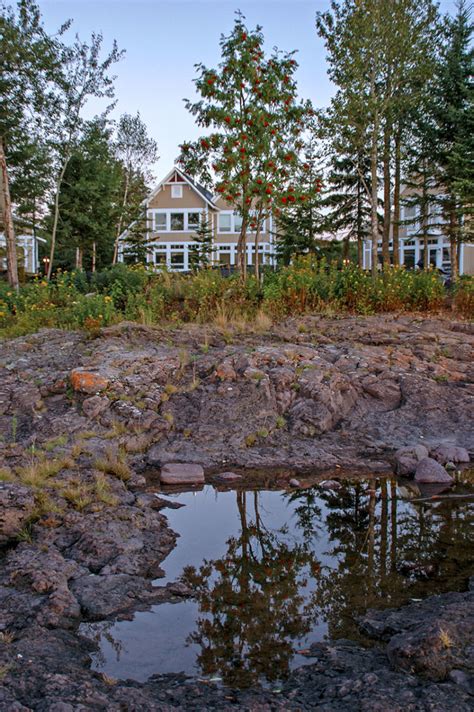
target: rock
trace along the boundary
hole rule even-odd
[[[460,640],[456,627],[446,622],[436,621],[430,625],[422,625],[412,631],[406,631],[391,638],[387,648],[387,656],[392,666],[397,669],[422,675],[433,680],[445,680],[450,671],[457,663],[455,649]]]
[[[218,365],[215,371],[215,375],[221,380],[226,381],[224,380],[231,381],[236,380],[237,376],[236,372],[232,365],[227,361],[225,361]]]
[[[160,475],[160,480],[163,484],[172,485],[195,484],[202,484],[205,482],[203,466],[197,464],[173,463],[169,463],[162,467]]]
[[[294,478],[293,478],[289,480],[289,485],[292,487],[296,488],[300,488],[301,487],[301,483],[298,479]]]
[[[395,409],[400,405],[401,399],[401,391],[398,382],[386,377],[382,379],[380,376],[370,375],[360,382],[364,391],[373,397],[382,402],[387,411]]]
[[[426,456],[425,458],[421,459],[417,466],[415,474],[415,480],[420,483],[425,483],[429,484],[434,483],[452,483],[454,481],[442,465],[441,465],[435,460]]]
[[[230,483],[242,480],[242,475],[232,472],[225,472],[217,474],[213,477],[216,481],[226,483]]]
[[[443,465],[450,463],[469,463],[470,461],[469,453],[465,448],[449,444],[441,445],[431,450],[430,455],[436,461]]]
[[[84,413],[88,418],[93,419],[97,418],[102,412],[106,410],[109,404],[108,398],[104,396],[95,395],[83,401],[82,407]]]
[[[327,490],[338,490],[342,487],[341,483],[335,480],[327,480],[320,483],[320,487]]]
[[[419,444],[411,447],[402,448],[396,451],[395,458],[396,470],[397,474],[405,476],[414,475],[420,460],[429,457],[429,450],[423,444]]]
[[[94,394],[104,390],[108,387],[109,383],[108,379],[98,373],[79,368],[71,371],[70,378],[71,385],[74,391],[90,394]]]
[[[0,545],[4,544],[16,537],[33,513],[35,506],[34,496],[29,488],[14,483],[2,482],[0,485]]]

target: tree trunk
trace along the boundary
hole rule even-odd
[[[0,201],[6,244],[7,269],[8,283],[14,290],[19,291],[19,286],[17,249],[13,222],[8,173],[3,139],[0,136],[0,157],[1,179]]]
[[[401,169],[401,131],[399,127],[395,135],[395,155],[394,178],[394,192],[393,215],[393,231],[392,235],[393,245],[393,262],[397,267],[400,263],[400,249],[399,234],[400,212]]]
[[[422,210],[422,227],[423,247],[424,251],[423,258],[423,269],[426,271],[429,267],[429,259],[428,236],[428,224],[427,207],[426,203],[423,203]]]
[[[258,249],[259,245],[260,229],[260,221],[259,221],[256,228],[255,238],[254,242],[255,256],[255,276],[258,283],[260,279],[260,273],[259,256]]]
[[[379,230],[377,204],[378,201],[377,188],[378,148],[378,136],[379,124],[377,115],[374,120],[374,125],[372,129],[371,154],[371,217],[372,263],[371,268],[373,277],[377,276],[378,264],[378,242]]]
[[[92,273],[95,273],[96,271],[96,256],[97,252],[96,247],[96,242],[94,241],[92,245],[92,265],[91,269]]]
[[[386,270],[390,265],[390,252],[389,248],[391,213],[391,197],[390,174],[390,156],[391,134],[391,126],[387,120],[384,129],[384,141],[383,164],[384,188],[384,217],[382,241],[382,257],[383,269]]]
[[[238,268],[240,272],[241,277],[244,281],[246,279],[247,265],[247,255],[246,242],[247,220],[244,216],[242,223],[241,229],[237,245],[237,258]]]
[[[458,280],[459,274],[458,253],[457,246],[458,248],[457,231],[457,219],[455,209],[451,208],[449,215],[450,250],[451,262],[451,281],[454,282]]]
[[[117,225],[116,238],[114,244],[114,249],[112,265],[116,265],[118,257],[119,241],[120,236],[122,232],[123,218],[124,213],[127,201],[129,188],[129,170],[127,170],[125,183],[124,194],[122,202],[122,208],[119,216],[119,220]]]
[[[50,254],[46,278],[50,281],[53,268],[53,263],[56,244],[56,239],[59,216],[59,199],[60,191],[65,172],[71,155],[67,155],[65,159],[56,184],[54,207],[54,213],[53,226],[51,236]]]
[[[347,263],[349,260],[349,235],[346,235],[343,240],[342,251],[342,255],[344,263]]]
[[[83,263],[83,252],[82,248],[78,247],[76,249],[76,253],[75,268],[79,270],[80,269],[82,269]]]
[[[357,184],[357,256],[358,266],[361,270],[363,267],[363,247],[364,237],[362,227],[362,217],[363,211],[362,200],[363,188],[359,177]]]

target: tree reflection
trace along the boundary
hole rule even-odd
[[[314,594],[308,590],[309,581],[319,576],[320,566],[306,541],[297,542],[289,536],[287,526],[274,532],[266,528],[261,516],[258,493],[237,492],[236,497],[241,529],[239,537],[231,537],[227,542],[227,553],[220,559],[205,562],[197,571],[193,566],[185,570],[184,579],[197,590],[200,613],[195,630],[189,637],[188,642],[199,644],[198,662],[204,674],[220,673],[226,683],[243,687],[253,684],[261,675],[272,681],[286,675],[294,651],[294,642],[306,635],[317,622]]]
[[[360,636],[356,619],[368,609],[402,605],[412,598],[421,598],[431,594],[454,589],[462,589],[470,568],[469,533],[472,523],[472,505],[465,501],[446,500],[436,504],[414,503],[399,500],[395,481],[382,479],[369,482],[347,482],[337,491],[320,491],[318,499],[319,507],[314,516],[317,521],[321,520],[321,504],[325,513],[325,528],[329,547],[325,553],[332,562],[321,570],[316,590],[316,600],[320,617],[327,621],[329,637],[336,639],[342,637],[356,639]],[[297,522],[303,533],[309,528],[307,510],[303,521]]]

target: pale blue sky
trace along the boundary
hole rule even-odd
[[[235,11],[238,7],[246,17],[248,26],[262,25],[268,50],[275,46],[284,51],[298,50],[297,59],[300,65],[296,74],[300,97],[311,99],[316,106],[328,105],[333,89],[327,77],[324,45],[315,33],[315,12],[329,7],[329,0],[259,0],[255,2],[232,0],[74,0],[38,0],[47,31],[54,31],[67,17],[74,20],[72,32],[77,32],[84,40],[93,31],[102,31],[106,48],[116,39],[120,48],[126,49],[125,58],[115,66],[117,106],[113,114],[117,117],[124,112],[134,113],[139,110],[152,135],[158,143],[160,159],[155,168],[156,177],[160,178],[169,171],[179,151],[178,146],[182,141],[194,138],[199,132],[182,99],[194,97],[194,64],[200,62],[213,67],[220,61],[219,40],[221,33],[228,34],[232,27]],[[448,0],[441,3],[443,10],[451,10],[454,3]],[[100,105],[94,104],[89,108],[100,111]]]

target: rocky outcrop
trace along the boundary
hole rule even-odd
[[[17,484],[5,482],[0,482],[0,546],[17,537],[20,532],[31,516],[35,507],[34,497],[31,489]]]

